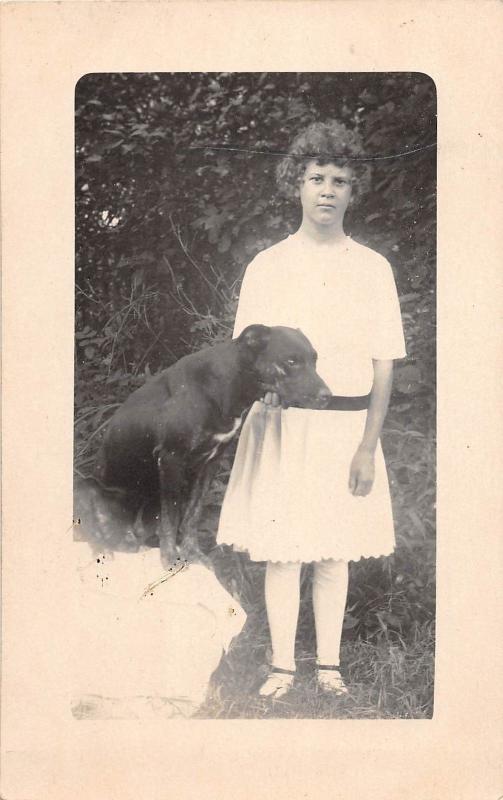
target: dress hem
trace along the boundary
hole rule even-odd
[[[232,547],[235,552],[248,555],[251,561],[257,562],[288,563],[301,563],[305,564],[328,560],[351,562],[356,562],[362,559],[387,557],[391,555],[395,552],[395,545],[389,550],[374,551],[372,552],[368,551],[360,554],[337,553],[333,553],[316,554],[312,557],[306,558],[283,558],[274,556],[265,556],[265,554],[251,553],[249,548],[230,542],[219,540],[216,544]]]

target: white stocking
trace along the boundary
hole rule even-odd
[[[317,642],[317,659],[319,664],[335,665],[339,664],[341,638],[348,587],[348,563],[340,560],[324,560],[315,563],[313,579],[313,604]]]
[[[301,562],[267,562],[265,585],[265,594],[267,613],[270,630],[273,655],[271,665],[284,669],[295,670],[295,660],[294,656],[296,631],[298,619],[300,599],[300,580]]]

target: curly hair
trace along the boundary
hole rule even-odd
[[[329,120],[325,122],[314,122],[295,137],[287,154],[277,165],[276,176],[278,187],[283,194],[290,199],[294,198],[308,162],[314,158],[320,166],[331,163],[340,166],[350,166],[356,179],[353,188],[353,196],[357,198],[369,190],[370,182],[370,167],[360,160],[364,155],[363,142],[360,135],[336,120]]]

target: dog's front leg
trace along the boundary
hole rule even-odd
[[[176,544],[179,525],[180,524],[181,480],[180,469],[173,452],[160,449],[157,455],[157,462],[159,478],[160,498],[160,508],[159,539],[162,565],[167,569],[176,565],[179,561]]]
[[[202,466],[193,483],[189,500],[186,506],[182,520],[180,524],[182,550],[184,557],[188,560],[195,560],[209,565],[209,559],[201,552],[198,539],[198,532],[199,524],[206,494],[216,473],[219,461],[215,459],[213,459]]]

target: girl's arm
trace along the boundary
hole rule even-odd
[[[349,489],[353,495],[363,496],[368,495],[371,490],[374,480],[374,455],[388,408],[391,392],[393,377],[393,360],[377,360],[373,359],[374,377],[364,433],[360,444],[351,463],[349,481]]]

